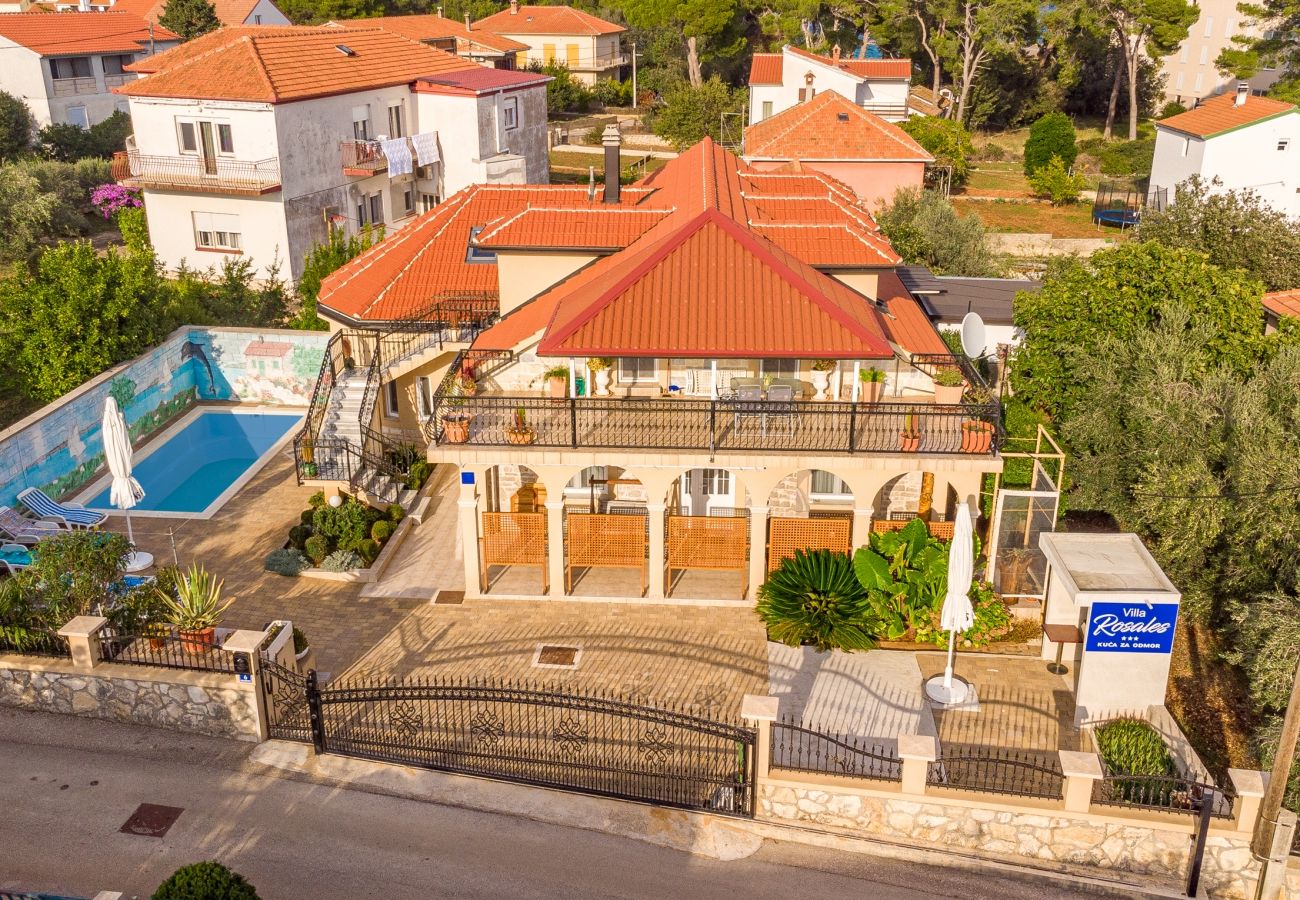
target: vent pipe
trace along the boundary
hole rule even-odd
[[[1248,82],[1242,81],[1237,84],[1235,101],[1234,105],[1239,107],[1244,105],[1250,93],[1250,87]]]

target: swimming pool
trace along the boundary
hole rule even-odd
[[[302,422],[302,413],[198,408],[134,454],[134,474],[146,494],[141,503],[131,511],[132,515],[153,516],[209,517],[263,466]],[[78,499],[88,507],[113,511],[107,477],[99,480]]]

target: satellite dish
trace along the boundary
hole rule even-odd
[[[960,331],[962,349],[967,356],[973,359],[984,355],[984,349],[986,345],[986,330],[982,318],[974,312],[967,312],[962,321]]]

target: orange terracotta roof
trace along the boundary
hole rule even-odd
[[[625,248],[668,215],[672,210],[637,209],[620,205],[566,209],[529,207],[489,225],[477,238],[476,245],[490,249],[504,249],[508,248],[612,250]]]
[[[116,90],[132,96],[238,100],[279,103],[407,83],[423,76],[477,67],[475,63],[382,29],[352,30],[344,37],[337,28],[248,26],[225,28],[190,41],[167,52],[131,66],[131,70],[153,74]],[[351,49],[351,55],[339,49],[340,45]]]
[[[1297,112],[1297,107],[1293,104],[1265,97],[1248,96],[1243,104],[1237,106],[1235,91],[1207,99],[1194,109],[1160,120],[1156,124],[1160,127],[1203,138],[1209,138],[1284,114]]]
[[[933,90],[919,85],[912,85],[909,89],[908,105],[910,110],[924,115],[937,116],[942,112],[942,108]]]
[[[625,32],[626,28],[577,9],[565,6],[521,5],[516,9],[506,9],[472,23],[474,29],[482,29],[501,34],[584,35],[603,35]]]
[[[1300,319],[1300,289],[1287,290],[1267,293],[1263,295],[1262,301],[1266,310],[1279,317],[1287,316]]]
[[[133,53],[147,50],[150,38],[148,22],[136,13],[113,11],[103,12],[71,12],[52,14],[45,12],[0,14],[0,36],[43,56],[54,56],[93,53]],[[154,27],[154,39],[158,41],[177,41],[180,37],[165,28]]]
[[[215,13],[222,24],[228,26],[244,25],[260,0],[212,0]],[[157,22],[166,5],[167,0],[116,0],[111,9],[136,13],[149,21]]]
[[[349,29],[378,27],[413,40],[421,41],[452,37],[456,38],[459,51],[462,44],[476,44],[499,53],[513,53],[528,50],[528,45],[485,31],[472,31],[463,23],[434,14],[392,16],[344,20],[326,23],[331,26]]]
[[[755,53],[752,58],[750,74],[748,84],[753,85],[778,85],[782,83],[783,77],[783,58],[781,53]]]
[[[884,59],[864,60],[820,55],[788,44],[782,49],[798,57],[830,66],[864,79],[911,80],[911,59]]]
[[[933,162],[933,157],[903,130],[858,106],[835,91],[818,92],[813,98],[747,128],[744,135],[744,155],[747,160],[855,160]]]
[[[932,321],[894,271],[880,273],[878,277],[878,298],[885,304],[889,314],[889,326],[894,342],[911,354],[922,353],[946,354],[951,352],[938,333]]]

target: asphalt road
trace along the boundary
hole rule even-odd
[[[247,876],[265,900],[355,898],[770,898],[782,900],[847,897],[895,900],[949,897],[1010,899],[1081,896],[1053,886],[869,856],[770,842],[747,860],[718,862],[607,835],[332,787],[271,774],[247,761],[249,745],[138,727],[0,709],[0,887],[91,898],[99,889],[146,897],[177,866],[202,859],[219,859]],[[141,802],[185,809],[163,838],[140,836],[119,831]]]

